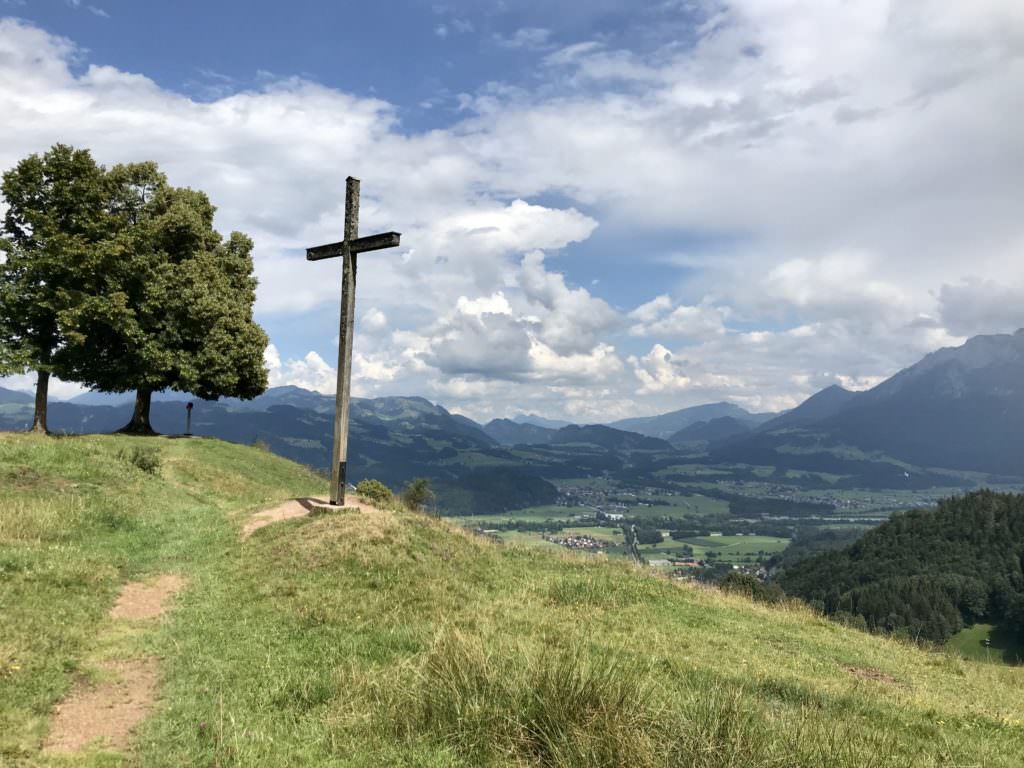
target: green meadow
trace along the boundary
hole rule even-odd
[[[998,663],[1021,664],[1024,660],[1024,645],[1003,630],[990,624],[976,624],[965,628],[949,639],[948,644],[950,648],[967,658],[990,663]]]
[[[110,437],[50,438],[0,434],[0,764],[14,766],[549,766],[753,767],[1019,766],[1024,749],[1024,669],[976,662],[844,628],[798,605],[765,606],[709,588],[677,584],[619,559],[495,542],[451,524],[400,508],[318,515],[271,524],[242,541],[240,527],[252,513],[292,497],[324,491],[323,482],[302,468],[256,449],[213,441]],[[95,746],[65,757],[43,753],[55,706],[70,692],[99,678],[103,662],[141,656],[157,661],[160,681],[153,710],[123,751]],[[123,584],[166,572],[179,574],[187,583],[163,618],[126,624],[108,616]],[[132,456],[137,446],[156,454],[157,466],[145,471]]]

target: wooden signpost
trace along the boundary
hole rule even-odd
[[[330,503],[337,506],[344,506],[346,486],[347,445],[348,441],[352,344],[354,328],[357,257],[359,253],[395,247],[400,244],[400,233],[390,232],[359,238],[358,232],[360,181],[350,176],[346,181],[344,240],[307,249],[307,261],[313,261],[341,257],[343,266],[337,378],[336,406],[331,466]]]

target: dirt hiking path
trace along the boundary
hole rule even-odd
[[[101,670],[115,678],[92,686],[78,686],[55,710],[49,735],[44,745],[44,753],[77,752],[96,742],[107,749],[124,750],[129,746],[131,732],[152,710],[158,680],[158,666],[155,659],[149,657],[112,662],[101,666]]]
[[[159,682],[159,666],[156,658],[147,656],[106,662],[97,665],[103,679],[95,683],[79,682],[54,710],[49,734],[43,744],[43,752],[51,754],[77,753],[91,746],[120,751],[130,748],[133,729],[148,717],[154,706]],[[125,584],[109,614],[110,620],[134,622],[154,620],[166,614],[171,600],[187,583],[180,574],[166,573],[153,579]],[[308,515],[317,507],[328,504],[326,499],[309,497],[290,500],[270,509],[257,512],[248,519],[242,529],[241,537],[244,541],[257,530],[275,522]],[[374,512],[374,507],[354,497],[348,497],[345,507]]]
[[[258,512],[251,516],[242,528],[241,535],[242,540],[246,540],[256,531],[273,523],[285,520],[309,515],[314,508],[329,504],[329,500],[323,498],[305,497],[307,498],[292,499],[272,508]],[[344,508],[353,508],[363,511],[373,511],[377,509],[354,496],[347,496]]]
[[[43,753],[74,753],[94,744],[106,749],[125,750],[129,747],[133,729],[149,715],[155,703],[159,673],[157,658],[147,656],[101,663],[99,667],[105,679],[95,684],[79,683],[55,709],[49,734],[43,745]],[[185,586],[186,580],[178,574],[163,574],[153,581],[128,583],[124,586],[109,614],[110,618],[117,621],[134,621],[154,619],[165,614],[171,598]]]
[[[136,582],[125,585],[109,615],[114,619],[136,620],[154,618],[162,615],[166,609],[166,603],[185,585],[185,580],[177,574],[164,574],[151,584]]]

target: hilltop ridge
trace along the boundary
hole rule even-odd
[[[714,590],[673,584],[620,561],[502,546],[401,508],[293,519],[264,527],[242,542],[240,528],[250,514],[287,498],[321,491],[324,483],[300,467],[256,449],[216,441],[102,436],[52,439],[0,434],[0,561],[6,570],[0,593],[8,633],[0,650],[0,757],[35,765],[53,704],[105,657],[144,651],[160,656],[160,702],[134,738],[134,758],[153,765],[207,764],[486,765],[790,766],[1015,765],[1024,746],[1024,716],[1018,695],[1024,670],[970,662],[838,626],[798,606],[770,607]],[[144,625],[145,634],[113,634],[105,647],[94,639],[116,629],[105,616],[123,582],[173,569],[188,580],[163,622]],[[149,472],[134,463],[134,449],[157,451],[158,467]]]

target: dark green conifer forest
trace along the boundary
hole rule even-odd
[[[777,580],[787,593],[803,598],[832,617],[866,627],[871,630],[889,632],[920,640],[943,642],[965,626],[978,622],[1000,625],[1017,638],[1024,638],[1024,496],[982,490],[944,501],[935,510],[916,510],[896,515],[845,549],[823,553],[787,566]]]

